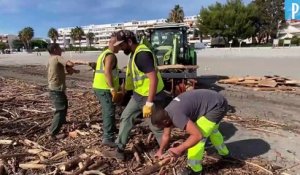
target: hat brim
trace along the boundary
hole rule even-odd
[[[125,41],[123,40],[119,41],[117,41],[117,42],[113,44],[113,46],[117,46],[123,42]]]

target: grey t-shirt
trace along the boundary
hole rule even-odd
[[[227,111],[227,100],[220,94],[214,91],[205,89],[200,89],[196,90],[188,91],[181,94],[172,100],[170,104],[165,108],[171,118],[174,125],[180,129],[184,129],[189,119],[195,123],[199,117],[204,116],[211,121],[217,123],[223,118]]]

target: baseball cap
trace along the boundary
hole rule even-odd
[[[120,30],[116,32],[112,35],[116,37],[117,41],[114,45],[115,46],[116,46],[129,39],[131,39],[135,38],[135,34],[132,31],[128,30]]]

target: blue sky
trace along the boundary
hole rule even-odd
[[[35,33],[35,37],[46,37],[48,29],[51,27],[59,28],[60,27],[66,27],[79,26],[93,24],[101,24],[119,22],[124,22],[134,20],[144,20],[162,18],[166,18],[170,10],[177,4],[183,7],[186,16],[198,14],[201,8],[217,2],[225,3],[227,0],[221,0],[217,1],[213,0],[147,0],[149,1],[141,0],[0,0],[0,34],[16,34],[23,28],[27,26],[33,27]],[[251,0],[243,0],[247,3]]]

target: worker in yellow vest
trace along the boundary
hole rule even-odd
[[[118,51],[113,45],[117,40],[113,33],[109,42],[108,48],[102,52],[98,58],[96,66],[94,78],[93,83],[93,88],[97,97],[101,104],[102,109],[103,127],[103,134],[102,145],[112,146],[111,147],[115,145],[114,140],[114,135],[117,131],[115,123],[115,103],[120,97],[120,93],[118,93],[119,87],[119,75],[118,71],[117,58],[115,55]]]
[[[119,49],[124,51],[124,54],[129,55],[130,53],[130,58],[127,67],[126,75],[125,88],[127,91],[132,90],[133,94],[129,102],[123,112],[121,116],[121,120],[118,137],[116,138],[117,149],[112,152],[111,151],[109,156],[118,158],[124,160],[124,149],[127,143],[130,131],[133,128],[135,119],[142,113],[151,130],[154,134],[159,143],[162,135],[162,129],[159,129],[151,124],[150,117],[153,111],[154,103],[158,102],[162,103],[165,99],[166,95],[163,90],[164,88],[164,84],[160,73],[157,68],[157,63],[155,57],[149,48],[142,44],[139,44],[134,33],[128,30],[121,30],[116,33],[117,41],[114,45],[118,47]]]

